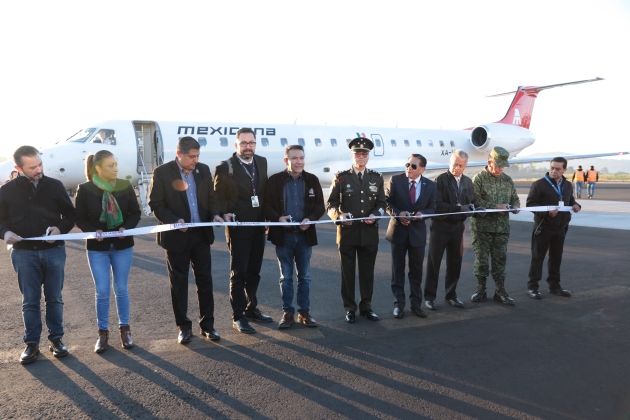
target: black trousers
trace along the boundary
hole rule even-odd
[[[568,225],[557,229],[551,229],[544,227],[539,235],[533,235],[537,225],[534,224],[532,233],[531,246],[531,251],[532,257],[529,272],[528,290],[538,290],[538,283],[542,278],[543,265],[546,254],[549,253],[548,264],[548,275],[546,280],[550,289],[560,289],[560,268],[562,260],[563,248],[566,235],[568,229]]]
[[[188,236],[188,243],[182,251],[175,252],[166,250],[166,259],[171,291],[172,304],[176,322],[180,330],[192,330],[192,321],[187,317],[188,295],[188,280],[189,266],[192,266],[197,292],[199,307],[199,317],[198,322],[200,327],[206,331],[214,328],[214,310],[213,281],[211,273],[211,262],[210,245],[203,228],[192,228]]]
[[[264,232],[261,231],[254,234],[252,237],[243,239],[234,239],[230,238],[228,244],[230,252],[230,267],[231,271],[230,280],[230,300],[233,311],[233,320],[243,319],[245,311],[254,311],[257,307],[257,299],[256,294],[261,279],[260,274],[264,255],[264,251],[266,239]]]
[[[425,300],[435,300],[437,292],[439,274],[442,260],[445,250],[446,252],[445,295],[445,299],[452,299],[457,298],[456,288],[460,275],[461,271],[463,248],[463,235],[465,227],[463,222],[454,225],[432,222],[431,227],[431,234],[429,244],[429,251],[427,261],[427,272],[424,291]]]
[[[405,306],[405,275],[406,257],[408,253],[409,269],[409,284],[410,293],[409,297],[411,308],[420,310],[423,298],[421,285],[422,281],[423,263],[425,255],[425,246],[417,247],[412,247],[407,237],[406,243],[400,245],[391,243],[392,261],[392,271],[391,288],[395,299],[394,305],[402,310]]]
[[[339,251],[341,263],[341,294],[344,307],[346,311],[354,312],[358,309],[355,299],[355,280],[356,260],[359,259],[359,277],[360,299],[358,307],[360,311],[371,310],[371,301],[373,293],[374,275],[374,269],[378,247],[378,242],[377,244],[366,246],[352,246],[339,244]]]

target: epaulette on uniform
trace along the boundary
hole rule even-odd
[[[382,174],[382,173],[372,170],[368,168],[367,167],[367,171],[370,173],[372,173],[378,175],[380,177],[384,176]]]

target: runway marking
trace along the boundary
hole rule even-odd
[[[467,308],[455,311],[439,311],[439,309],[435,312],[427,310],[428,318],[421,319],[414,315],[408,312],[405,313],[405,317],[401,319],[391,318],[379,321],[380,324],[388,330],[393,330],[447,323],[480,318],[504,314],[516,309],[516,307],[509,307],[497,304],[490,306],[478,306],[472,307],[468,306]],[[483,302],[479,305],[485,305]]]

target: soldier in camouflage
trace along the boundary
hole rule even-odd
[[[494,300],[509,305],[514,305],[514,300],[510,298],[505,289],[505,271],[508,241],[510,229],[508,211],[498,213],[489,213],[483,218],[475,218],[471,219],[472,248],[475,253],[474,273],[478,280],[478,289],[471,299],[475,303],[487,298],[486,289],[486,280],[491,271],[495,284]],[[503,173],[504,168],[508,166],[509,152],[500,146],[492,149],[485,169],[473,177],[474,191],[480,206],[489,209],[506,209],[510,207],[520,207],[520,202],[512,180],[509,176]],[[491,258],[491,270],[488,262]],[[518,209],[512,212],[518,214]]]

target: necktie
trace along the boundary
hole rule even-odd
[[[358,173],[358,177],[360,181],[361,183],[362,181],[362,172],[360,172]]]
[[[411,186],[409,191],[410,195],[410,198],[412,205],[415,204],[416,200],[416,192],[415,181],[412,180],[411,182]]]

